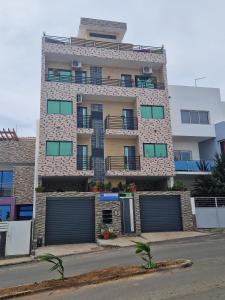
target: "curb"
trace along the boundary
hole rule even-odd
[[[99,284],[105,282],[113,281],[126,278],[133,277],[140,275],[146,275],[175,269],[184,268],[190,267],[193,263],[190,259],[179,259],[171,261],[161,261],[157,263],[162,265],[155,269],[151,269],[147,270],[142,268],[139,266],[134,266],[112,267],[104,269],[100,269],[95,271],[90,272],[65,278],[65,282],[60,279],[55,279],[43,281],[39,283],[29,284],[17,286],[9,288],[1,289],[0,293],[3,292],[3,295],[0,295],[0,300],[7,299],[18,298],[16,297],[31,295],[52,290],[56,290],[69,288],[74,287],[78,288],[95,284]],[[17,291],[13,290],[17,288]]]

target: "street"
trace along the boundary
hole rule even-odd
[[[77,290],[73,289],[50,292],[39,295],[32,296],[32,299],[61,299],[96,300],[108,298],[109,299],[148,299],[152,300],[165,299],[194,299],[198,300],[219,299],[224,299],[225,289],[225,234],[212,235],[182,240],[172,241],[155,244],[152,247],[152,252],[155,260],[185,258],[193,260],[194,264],[191,268],[176,270],[150,275],[121,280],[83,288]],[[102,252],[64,257],[66,276],[85,272],[96,269],[114,265],[120,265],[140,263],[140,259],[135,255],[133,248],[124,248],[120,249],[108,249]],[[10,267],[5,267],[0,269],[0,275],[1,277],[0,286],[3,287],[38,281],[45,279],[52,278],[58,275],[48,272],[49,265],[46,263],[32,263]],[[29,296],[20,299],[29,299]]]

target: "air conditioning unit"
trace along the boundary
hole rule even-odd
[[[82,103],[83,97],[81,94],[77,94],[76,101],[77,99],[77,104],[78,104]]]
[[[145,74],[152,74],[152,68],[149,66],[144,66],[142,70],[142,73]]]
[[[82,63],[78,61],[72,61],[72,68],[82,68]]]

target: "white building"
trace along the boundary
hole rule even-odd
[[[217,88],[193,87],[189,86],[179,86],[171,85],[169,88],[169,96],[171,115],[171,120],[173,140],[175,161],[175,168],[176,174],[175,179],[183,181],[187,187],[190,187],[195,176],[200,174],[204,175],[209,173],[213,164],[213,160],[216,153],[220,153],[221,149],[225,149],[224,145],[225,135],[225,102],[222,102],[220,96],[220,90]],[[207,166],[208,171],[200,171],[198,165],[199,161],[205,161]]]

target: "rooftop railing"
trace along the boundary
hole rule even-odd
[[[164,84],[159,82],[154,83],[150,82],[147,80],[142,80],[138,82],[135,82],[135,80],[129,81],[129,85],[128,82],[121,79],[101,78],[88,77],[82,78],[77,77],[77,76],[57,74],[58,73],[54,74],[46,74],[45,77],[46,81],[61,82],[69,83],[82,84],[103,85],[111,86],[128,87],[146,88],[149,89],[158,89],[163,90],[164,88]]]
[[[112,50],[116,50],[129,51],[146,53],[163,54],[164,50],[163,46],[159,47],[145,46],[139,45],[135,45],[128,43],[116,43],[100,41],[83,39],[71,37],[72,38],[54,36],[44,35],[44,39],[46,43],[50,43],[64,45],[73,45],[79,47],[89,47],[102,48]]]

